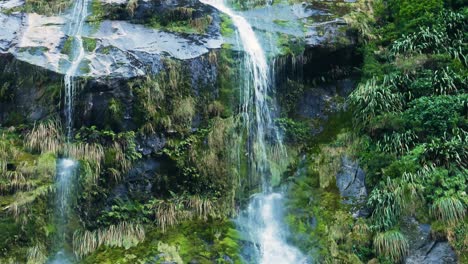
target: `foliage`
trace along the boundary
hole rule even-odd
[[[26,0],[24,6],[20,6],[20,10],[27,13],[36,13],[44,15],[51,15],[60,13],[64,11],[69,7],[70,7],[73,1],[67,0]]]
[[[140,224],[136,224],[125,222],[121,222],[118,224],[92,231],[85,230],[85,231],[76,230],[73,236],[73,250],[77,257],[82,257],[93,252],[100,246],[115,247],[123,247],[126,249],[137,245],[145,239],[145,232],[143,228]]]
[[[163,257],[164,261],[170,262],[172,263],[183,264],[183,262],[178,252],[178,247],[176,246],[169,245],[162,242],[159,242],[158,245],[158,251],[163,253],[164,254]]]
[[[38,151],[43,153],[47,152],[58,153],[64,141],[61,123],[56,120],[52,119],[35,125],[33,129],[26,135],[25,139],[25,143],[26,147],[34,151]]]
[[[431,213],[438,219],[445,222],[450,224],[454,224],[458,222],[463,220],[466,214],[466,206],[463,201],[456,197],[453,196],[449,197],[442,197],[435,200],[433,204],[431,209]]]
[[[192,196],[188,196],[179,195],[167,200],[154,200],[150,202],[150,206],[154,211],[156,222],[163,232],[168,228],[176,225],[184,221],[197,218],[206,220],[210,217],[216,217],[221,216],[224,209],[221,204],[214,200],[196,195]]]
[[[383,233],[377,234],[374,239],[374,246],[378,254],[386,257],[390,259],[394,263],[398,263],[402,261],[404,257],[408,254],[409,250],[409,245],[408,241],[403,234],[396,230],[391,230]]]
[[[392,113],[401,111],[403,106],[403,99],[401,93],[392,93],[391,87],[378,84],[375,78],[368,81],[364,84],[359,85],[357,89],[350,95],[349,99],[354,109],[356,122],[356,125],[365,127],[373,118],[386,113]]]
[[[307,123],[303,122],[295,121],[291,119],[287,118],[280,118],[275,120],[275,122],[279,129],[284,135],[285,140],[286,142],[297,143],[306,141],[311,129]]]
[[[443,13],[434,21],[434,25],[430,26],[422,26],[415,32],[404,36],[400,39],[394,42],[392,48],[392,52],[395,56],[400,54],[406,56],[417,53],[439,54],[448,53],[454,58],[458,59],[466,65],[468,60],[465,56],[466,50],[463,46],[464,32],[467,26],[466,19],[463,14],[449,11]]]

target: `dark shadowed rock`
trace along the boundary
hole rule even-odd
[[[159,152],[164,147],[166,143],[166,139],[164,135],[162,134],[151,134],[147,135],[141,135],[137,138],[138,150],[141,153],[146,156],[151,154],[155,154]]]
[[[160,163],[153,159],[147,159],[139,162],[132,167],[132,168],[124,178],[125,186],[131,195],[133,199],[138,200],[147,200],[153,196],[152,191],[154,179],[155,176],[160,167]]]
[[[427,244],[426,244],[421,248],[411,252],[409,256],[406,258],[405,263],[408,264],[457,264],[457,258],[456,254],[448,242],[441,242],[431,241]]]
[[[367,196],[367,190],[365,186],[365,172],[360,168],[358,163],[352,160],[347,156],[343,156],[341,162],[341,168],[340,172],[336,175],[336,183],[339,190],[341,196],[345,198],[345,203],[353,205],[352,212],[354,217],[358,217],[368,215],[367,210],[362,208],[362,204],[364,203]]]
[[[403,219],[401,226],[401,230],[409,241],[410,248],[410,252],[405,261],[406,264],[453,264],[457,263],[457,255],[447,241],[435,241],[431,238],[430,233],[431,229],[429,224],[420,224],[414,217],[407,217]]]

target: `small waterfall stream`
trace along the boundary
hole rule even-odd
[[[70,61],[70,65],[64,76],[65,93],[64,104],[64,109],[66,124],[66,135],[67,145],[71,141],[73,125],[73,116],[74,98],[76,87],[76,81],[74,80],[85,54],[82,37],[81,36],[84,23],[88,14],[88,8],[89,0],[75,0],[67,30],[67,35],[71,40],[71,54],[69,54]],[[52,264],[62,264],[71,263],[73,258],[69,256],[65,249],[66,247],[67,225],[70,215],[70,205],[77,166],[77,162],[71,158],[65,157],[59,160],[57,165],[56,186],[56,208],[57,234],[55,243],[59,251],[48,262]]]
[[[74,96],[76,85],[74,78],[79,69],[79,66],[83,59],[85,54],[82,37],[81,35],[84,23],[88,14],[88,0],[76,0],[73,9],[67,32],[68,37],[72,39],[72,51],[69,55],[71,64],[66,72],[64,79],[65,87],[65,103],[66,131],[67,139],[70,139],[72,131]]]
[[[241,113],[250,138],[249,146],[251,177],[260,177],[262,184],[262,192],[253,196],[246,210],[241,213],[236,221],[239,230],[246,240],[253,243],[243,254],[247,263],[276,264],[293,264],[306,263],[307,259],[299,250],[287,243],[287,229],[283,220],[284,200],[282,193],[273,191],[271,186],[272,174],[271,161],[283,159],[287,156],[278,132],[272,121],[274,107],[269,102],[268,93],[271,86],[268,63],[264,51],[251,26],[245,18],[237,14],[227,7],[222,0],[201,0],[201,2],[210,5],[229,16],[237,29],[241,43],[245,52],[244,73],[247,77],[242,90]]]

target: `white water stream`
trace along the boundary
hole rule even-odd
[[[76,0],[75,4],[74,4],[71,18],[68,27],[67,35],[72,41],[70,59],[70,65],[64,77],[65,89],[65,107],[66,127],[67,139],[71,137],[73,122],[73,114],[74,96],[76,88],[76,84],[74,80],[74,77],[79,69],[79,66],[83,59],[85,54],[82,37],[81,35],[84,23],[88,14],[88,4],[89,0]]]
[[[225,5],[223,0],[201,0],[201,2],[210,5],[229,16],[237,29],[245,54],[245,70],[246,80],[242,89],[242,103],[241,110],[250,138],[250,160],[253,177],[260,177],[262,181],[262,192],[253,196],[246,210],[241,213],[236,221],[239,230],[246,240],[253,243],[243,255],[245,261],[249,263],[274,264],[294,264],[307,263],[307,258],[296,248],[287,243],[288,230],[284,222],[284,199],[281,193],[272,191],[271,182],[272,169],[270,164],[273,160],[286,159],[286,153],[277,130],[272,121],[272,106],[269,102],[268,94],[270,86],[269,67],[264,51],[251,26],[245,18],[237,14]]]
[[[73,125],[73,114],[74,100],[76,85],[74,78],[78,71],[85,54],[82,37],[81,36],[84,23],[88,14],[88,5],[90,0],[76,0],[74,4],[67,30],[67,36],[71,39],[69,56],[70,60],[70,65],[64,77],[65,90],[64,107],[66,123],[66,131],[67,143],[71,141]],[[75,177],[77,162],[69,158],[63,158],[58,161],[56,180],[56,199],[57,233],[57,246],[60,248],[56,255],[51,258],[47,263],[54,264],[64,264],[71,263],[73,258],[69,256],[64,249],[66,245],[67,223],[69,219],[70,205]]]

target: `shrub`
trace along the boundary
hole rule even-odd
[[[459,198],[452,196],[449,197],[442,197],[435,200],[431,208],[431,214],[438,219],[450,224],[455,224],[460,221],[463,220],[466,214],[466,206]]]
[[[57,154],[61,149],[64,140],[61,123],[58,120],[52,119],[47,121],[36,124],[30,132],[26,134],[25,139],[25,146],[31,150],[41,152],[41,153],[50,152]]]
[[[408,254],[409,249],[409,245],[408,241],[403,234],[402,234],[397,230],[391,230],[383,233],[377,234],[374,238],[374,246],[377,254],[389,258],[393,262],[397,263],[402,261],[404,257]]]
[[[376,79],[374,78],[364,83],[359,85],[357,89],[350,95],[349,99],[354,109],[354,117],[356,121],[356,125],[359,127],[364,127],[375,117],[381,114],[401,111],[403,107],[403,96],[399,93],[394,93],[389,86],[379,85]]]
[[[94,231],[75,231],[73,235],[73,248],[74,252],[77,257],[82,257],[94,251],[99,247],[103,245],[110,247],[123,247],[126,249],[135,246],[145,239],[145,233],[144,228],[139,224],[135,224],[126,222],[122,222],[105,228],[101,228]]]

